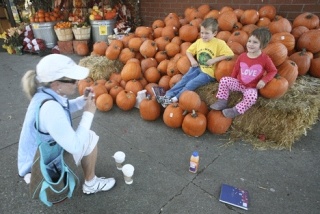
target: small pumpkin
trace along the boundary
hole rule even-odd
[[[165,46],[165,50],[167,54],[169,57],[173,57],[180,52],[180,45],[179,45],[175,43],[171,42],[169,43]]]
[[[257,10],[253,9],[247,9],[247,11],[246,9],[240,18],[240,22],[244,25],[251,24],[256,24],[254,23],[258,22],[259,18],[259,14]]]
[[[205,116],[201,113],[194,110],[193,111],[185,116],[182,123],[182,130],[183,130],[185,134],[190,135],[188,136],[198,137],[204,134],[206,130],[207,124],[207,120]]]
[[[90,87],[94,82],[92,78],[88,77],[86,78],[78,81],[78,89],[79,95],[83,95],[84,94],[84,90],[88,87]]]
[[[128,42],[128,48],[129,48],[134,51],[136,52],[139,51],[140,47],[144,40],[143,38],[139,37],[135,37],[131,38]]]
[[[233,118],[226,118],[222,113],[222,111],[214,110],[210,110],[208,114],[207,115],[207,128],[211,133],[216,134],[225,134],[231,125],[233,120],[231,119]]]
[[[137,94],[137,93],[143,89],[143,87],[140,81],[133,79],[134,80],[130,80],[126,82],[125,89],[127,91],[132,91],[136,96]]]
[[[163,75],[160,79],[158,83],[159,86],[164,88],[165,92],[166,91],[170,89],[170,84],[169,84],[171,77],[167,75]]]
[[[95,95],[96,100],[101,94],[108,93],[108,92],[104,84],[100,84],[96,82],[92,85],[92,90]]]
[[[152,57],[148,57],[150,58],[145,58],[141,60],[140,64],[142,73],[144,73],[148,68],[153,67],[157,67],[158,65],[158,63],[156,59]]]
[[[160,105],[159,104],[155,99],[156,98],[151,98],[151,96],[146,97],[148,98],[142,100],[139,106],[139,110],[141,118],[148,121],[153,121],[159,118],[160,117],[161,109]]]
[[[182,123],[185,116],[184,114],[184,110],[177,104],[179,103],[172,103],[165,108],[163,115],[163,120],[165,124],[169,127],[174,128],[178,128],[182,126]]]
[[[177,68],[181,74],[186,74],[189,70],[191,66],[191,62],[190,61],[186,55],[182,56],[179,60],[178,58],[177,64]]]
[[[122,49],[121,48],[121,47],[115,44],[110,44],[112,45],[109,45],[105,52],[106,59],[107,57],[110,60],[114,60],[118,59],[119,56]]]
[[[79,43],[76,47],[76,53],[81,56],[87,56],[89,53],[89,48],[87,43]]]
[[[115,85],[117,86],[113,86],[109,91],[109,93],[112,97],[115,104],[116,101],[116,97],[120,91],[124,90],[124,88],[119,85]]]
[[[128,48],[123,48],[120,53],[118,59],[118,60],[124,64],[129,60],[129,59],[134,58],[135,54],[134,50],[133,52],[132,49]]]
[[[104,56],[107,48],[108,48],[108,44],[104,41],[98,41],[94,43],[93,48],[93,53],[100,56]]]
[[[223,40],[224,40],[226,43],[231,35],[231,32],[229,31],[225,31],[227,30],[223,31],[219,31],[216,36],[216,38]]]
[[[248,34],[245,31],[239,30],[235,31],[234,31],[230,36],[227,41],[228,42],[236,42],[240,43],[243,47],[245,47],[248,39],[249,38]]]
[[[269,19],[269,20],[273,20],[275,18],[276,14],[276,8],[272,5],[265,5],[263,6],[258,10],[260,18],[263,17],[265,17]]]
[[[156,83],[160,80],[161,76],[160,72],[158,71],[157,67],[152,66],[154,67],[149,67],[144,73],[144,78],[148,81],[146,82],[152,83],[150,82]]]
[[[96,102],[96,106],[98,110],[105,112],[106,112],[112,109],[113,105],[113,99],[111,95],[107,93],[103,93],[105,94],[102,94],[97,98],[95,102]]]
[[[106,81],[105,86],[108,92],[109,92],[111,88],[117,85],[119,85],[119,82],[115,81],[117,80],[108,79],[110,80]]]

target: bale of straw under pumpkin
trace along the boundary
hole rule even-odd
[[[110,76],[113,72],[120,73],[123,67],[123,63],[118,60],[110,60],[108,59],[104,56],[96,56],[92,55],[87,57],[83,58],[79,61],[79,65],[83,66],[89,69],[90,70],[89,77],[91,77],[94,81],[100,79],[104,79],[108,80]]]
[[[307,130],[312,128],[312,126],[319,120],[320,104],[320,79],[306,75],[298,77],[295,83],[287,92],[284,96],[278,99],[266,99],[260,96],[255,105],[250,108],[246,113],[235,118],[229,130],[230,138],[230,142],[237,140],[243,140],[250,143],[257,149],[291,149],[294,142],[302,136],[307,134]],[[215,102],[215,95],[218,89],[218,83],[211,83],[197,89],[196,91],[204,102],[205,102],[209,105]],[[231,108],[242,99],[242,94],[237,92],[231,92],[228,104]]]

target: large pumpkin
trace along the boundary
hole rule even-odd
[[[177,104],[179,103],[172,103],[165,108],[163,115],[163,120],[166,125],[172,128],[177,128],[181,127],[184,117],[184,110]]]
[[[253,9],[247,9],[247,11],[246,9],[240,18],[240,22],[244,25],[251,24],[255,24],[259,19],[259,14],[257,10]]]
[[[305,48],[306,50],[311,52],[314,53],[320,52],[320,29],[313,29],[303,33],[298,40],[297,44],[297,48],[300,50],[304,49]]]
[[[125,90],[128,91],[132,91],[136,96],[138,92],[142,90],[143,90],[143,86],[142,86],[141,82],[135,79],[131,80],[130,79],[127,83],[126,81]]]
[[[241,30],[236,30],[238,31],[234,31],[230,36],[231,37],[229,37],[227,42],[236,42],[240,43],[243,47],[246,47],[246,44],[249,37],[247,33],[246,32]]]
[[[281,65],[277,67],[278,71],[278,74],[286,79],[287,79],[290,88],[293,85],[297,78],[298,74],[298,68],[297,64],[293,61],[289,59],[286,59]]]
[[[282,97],[287,91],[289,86],[287,79],[279,75],[276,75],[271,81],[266,84],[263,88],[259,89],[260,94],[265,98],[277,99],[278,98]]]
[[[125,111],[132,110],[130,109],[134,108],[136,101],[136,95],[131,91],[129,91],[123,90],[119,92],[116,97],[116,103],[119,108]]]
[[[177,62],[176,66],[177,64],[177,69],[178,69],[180,73],[185,74],[188,72],[191,66],[191,62],[190,61],[186,55],[183,55],[180,59],[179,58]]]
[[[272,34],[278,33],[281,32],[288,32],[290,33],[292,29],[292,26],[289,20],[280,16],[276,16],[273,21],[270,22],[268,26],[269,29]]]
[[[273,43],[269,43],[263,50],[263,52],[269,56],[273,62],[275,66],[278,66],[284,62],[287,57],[288,53],[286,46],[279,42],[275,42]]]
[[[215,110],[211,110],[207,115],[207,128],[211,133],[218,134],[225,134],[231,125],[233,120],[231,119],[233,118],[226,118],[222,113],[222,111]]]
[[[312,13],[308,12],[305,12],[301,14],[297,16],[296,16],[293,22],[293,27],[302,26],[304,26],[308,28],[309,29],[314,29],[318,27],[319,27],[319,17],[316,15]]]
[[[220,15],[218,19],[218,23],[220,30],[225,31],[232,31],[232,30],[234,26],[237,22],[238,20],[236,14],[232,11],[227,11],[225,12],[220,14]]]
[[[188,111],[188,112],[192,112],[192,110],[193,110],[197,111],[200,107],[201,103],[201,101],[200,97],[196,92],[187,90],[183,92],[182,92],[179,98],[179,107],[180,105],[182,109]]]
[[[107,93],[103,93],[105,94],[101,94],[96,100],[96,106],[98,110],[106,112],[107,111],[111,110],[113,106],[113,99],[111,95]]]
[[[223,60],[217,63],[216,68],[214,75],[217,81],[220,81],[222,77],[229,76],[231,76],[231,74],[233,70],[237,57],[237,56],[232,57],[234,58]]]
[[[197,137],[203,135],[206,130],[207,124],[207,120],[205,116],[201,113],[193,110],[193,111],[185,116],[182,123],[182,129],[184,132],[186,134],[190,136]]]
[[[101,94],[108,93],[108,92],[104,84],[106,83],[101,84],[103,83],[101,83],[95,82],[92,86],[92,90],[95,95],[96,100]]]
[[[313,59],[313,54],[311,52],[307,52],[304,48],[302,51],[296,52],[289,56],[289,59],[295,62],[298,68],[298,73],[299,75],[303,75],[307,73],[309,70],[311,62],[312,57]]]
[[[199,34],[198,29],[197,27],[189,24],[185,25],[183,25],[179,30],[179,36],[183,41],[188,42],[194,42],[197,38]]]
[[[140,64],[133,62],[127,62],[122,69],[121,74],[121,76],[122,80],[127,81],[135,79],[139,79],[140,78],[142,74],[141,72],[141,68]]]
[[[148,98],[142,100],[139,106],[139,110],[141,118],[148,121],[153,121],[160,117],[161,109],[159,103],[154,99],[156,98],[151,98],[151,96],[146,97]]]
[[[287,32],[279,32],[281,33],[276,33],[272,35],[270,42],[270,43],[279,42],[286,46],[286,47],[288,51],[292,51],[294,49],[295,45],[295,39],[293,35],[291,33]]]

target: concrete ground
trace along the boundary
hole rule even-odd
[[[11,55],[0,52],[1,88],[0,144],[0,179],[0,213],[6,214],[11,213],[101,213],[118,214],[127,213],[160,214],[183,214],[187,213],[212,214],[244,213],[273,214],[315,214],[320,212],[320,190],[319,186],[320,178],[320,146],[319,142],[320,134],[320,123],[315,124],[299,141],[295,142],[291,151],[265,150],[266,151],[255,150],[252,145],[245,142],[237,142],[233,144],[227,144],[229,135],[216,135],[206,132],[203,136],[196,138],[186,136],[181,129],[171,129],[164,124],[161,118],[153,122],[148,122],[141,119],[137,108],[127,112],[114,107],[111,111],[103,113],[97,111],[92,127],[100,137],[98,162],[96,171],[98,175],[107,177],[112,176],[116,178],[117,184],[111,191],[88,196],[81,193],[81,187],[77,191],[75,196],[71,199],[49,208],[38,201],[30,198],[27,184],[17,175],[17,152],[19,135],[28,103],[27,99],[22,92],[19,81],[26,70],[33,69],[41,58],[37,55],[26,54],[21,56]],[[223,182],[249,191],[249,211],[244,210],[219,202],[220,187]],[[134,182],[130,185],[125,184],[121,171],[117,170],[112,155],[117,151],[122,151],[126,153],[126,162],[135,166]],[[193,174],[188,171],[190,154],[195,150],[199,151],[200,157],[200,168],[198,174]],[[81,59],[77,56],[70,55],[77,63]],[[75,114],[74,119],[76,124],[81,114]]]

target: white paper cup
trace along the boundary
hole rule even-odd
[[[122,167],[122,171],[124,175],[124,179],[126,184],[132,184],[133,182],[132,175],[133,177],[134,171],[134,166],[130,164],[126,164]]]
[[[125,153],[121,151],[117,151],[113,156],[113,157],[115,160],[117,169],[120,170],[122,169],[122,164],[125,160]]]

